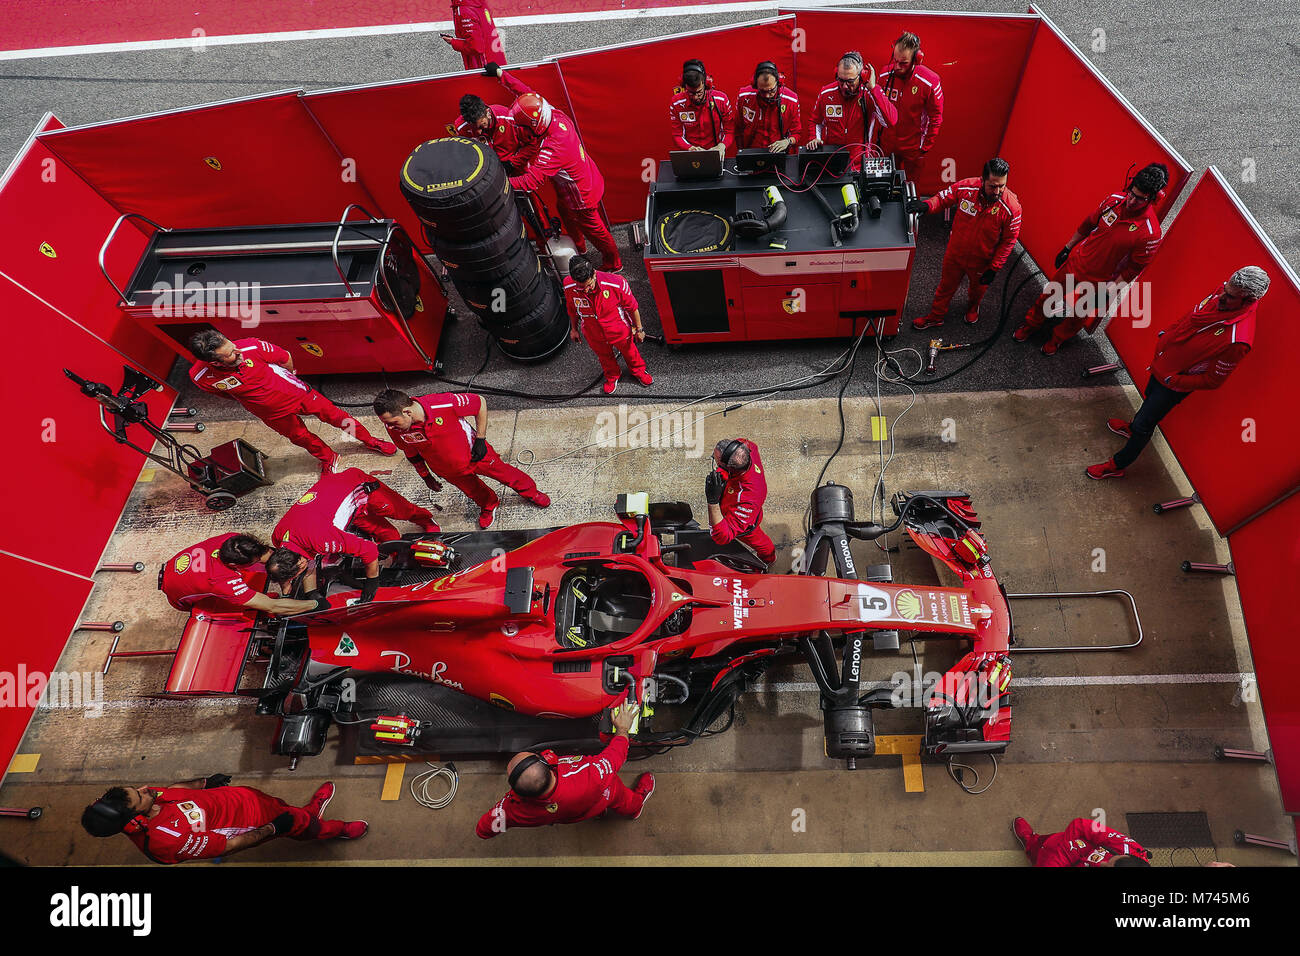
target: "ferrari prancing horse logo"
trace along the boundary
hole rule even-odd
[[[57,258],[57,254],[53,247],[47,242],[42,242],[39,247],[40,253],[51,259]]]
[[[311,342],[304,342],[300,345],[305,351],[317,357],[323,357],[323,349],[318,344]]]
[[[205,157],[204,162],[211,168],[216,171],[222,171],[222,163],[214,156],[208,156],[210,157]]]
[[[1082,131],[1076,126],[1071,133],[1071,144],[1076,145],[1080,142],[1082,135]]]

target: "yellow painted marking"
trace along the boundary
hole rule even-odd
[[[402,793],[404,774],[406,763],[388,763],[381,795],[381,801],[395,801],[399,799]]]
[[[887,419],[882,416],[872,416],[871,423],[872,441],[884,441],[888,440],[888,430]]]
[[[876,739],[876,755],[888,754],[901,756],[906,793],[924,792],[923,770],[920,758],[922,735],[879,735]]]
[[[150,468],[145,468],[141,470],[138,480],[140,482],[153,482],[156,473],[156,469]]]
[[[35,771],[41,755],[37,753],[35,754],[16,754],[13,758],[9,767],[9,773],[26,773]]]

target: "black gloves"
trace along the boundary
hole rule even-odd
[[[494,62],[488,62],[484,67],[484,75],[491,77],[500,77],[502,72],[501,66]]]
[[[378,480],[372,480],[362,484],[362,489],[367,493],[373,493],[379,490],[382,485]]]
[[[989,268],[980,276],[980,284],[987,286],[993,282],[996,274],[996,269]]]
[[[287,834],[292,828],[294,824],[294,820],[293,815],[286,811],[275,817],[271,823],[277,837]]]
[[[720,504],[726,483],[726,479],[720,470],[714,469],[705,478],[705,495],[707,503],[713,505]]]
[[[228,785],[231,781],[231,776],[226,774],[214,774],[205,778],[204,789],[212,789]]]
[[[928,212],[928,205],[924,200],[918,199],[909,199],[906,205],[906,211],[909,215],[914,214],[924,214]]]
[[[1056,267],[1059,268],[1063,266],[1071,253],[1070,247],[1066,246],[1058,253],[1055,262]]]
[[[316,606],[311,613],[322,611],[330,608],[330,603],[321,590],[317,589],[304,594],[302,600],[316,601]]]
[[[440,492],[443,486],[431,473],[422,474],[421,476],[424,482],[429,489],[434,492]]]
[[[484,438],[476,436],[473,441],[470,457],[471,463],[476,463],[482,460],[487,454],[487,444]]]
[[[359,603],[368,603],[375,598],[379,585],[379,580],[377,576],[374,578],[366,578],[363,583]]]

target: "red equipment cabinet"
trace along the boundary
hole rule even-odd
[[[348,221],[351,205],[340,222],[208,229],[170,230],[130,213],[120,218],[101,249],[101,269],[120,297],[119,307],[184,359],[193,360],[186,343],[195,330],[215,328],[231,339],[256,336],[290,351],[300,375],[432,369],[448,304],[439,282],[400,225],[391,220]],[[125,289],[119,287],[103,266],[107,250],[124,221],[140,218],[156,229]]]
[[[645,266],[668,344],[857,336],[869,321],[882,337],[896,335],[906,302],[915,252],[914,218],[906,215],[902,199],[885,201],[878,220],[862,215],[857,230],[838,247],[832,244],[830,218],[810,194],[795,192],[774,178],[738,178],[729,170],[723,181],[678,183],[665,162],[647,200]],[[780,229],[756,239],[735,236],[726,252],[673,254],[657,251],[653,230],[660,216],[683,209],[697,209],[725,217],[761,205],[761,189],[776,184],[787,206],[787,220]],[[831,202],[840,202],[839,189],[850,177],[817,186]],[[783,242],[786,248],[772,248],[771,242]],[[902,197],[914,194],[908,183]]]

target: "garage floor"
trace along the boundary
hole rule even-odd
[[[501,762],[464,762],[454,804],[440,812],[422,809],[403,788],[396,801],[382,801],[386,767],[339,765],[335,733],[325,754],[302,762],[295,772],[268,752],[274,724],[243,701],[151,701],[166,677],[168,658],[118,659],[106,679],[102,711],[42,710],[19,750],[35,768],[11,771],[0,794],[0,806],[44,806],[39,822],[0,819],[0,851],[30,864],[140,863],[144,860],[125,839],[94,840],[76,823],[82,807],[113,783],[164,784],[218,771],[301,804],[325,778],[339,784],[329,815],[370,820],[371,832],[362,842],[309,845],[280,840],[234,859],[239,862],[563,862],[609,860],[678,862],[1027,865],[1007,827],[1017,813],[1046,833],[1099,811],[1121,831],[1128,812],[1205,811],[1215,846],[1163,850],[1157,861],[1185,865],[1217,858],[1243,865],[1294,865],[1289,854],[1232,845],[1234,828],[1280,838],[1286,827],[1271,766],[1214,763],[1213,746],[1267,749],[1253,686],[1240,678],[1253,671],[1232,579],[1182,574],[1180,561],[1228,561],[1228,554],[1197,507],[1156,517],[1149,505],[1190,491],[1160,440],[1123,481],[1091,482],[1081,470],[1118,446],[1103,422],[1132,408],[1132,388],[924,394],[904,415],[908,397],[883,399],[896,454],[886,476],[887,490],[963,488],[971,493],[989,540],[994,567],[1010,592],[1127,589],[1138,601],[1145,635],[1141,647],[1123,652],[1017,655],[1013,741],[990,790],[976,797],[963,793],[940,762],[923,764],[923,792],[907,792],[902,757],[885,755],[850,773],[823,757],[817,697],[804,667],[768,672],[760,689],[744,699],[731,732],[626,768],[625,780],[648,768],[657,773],[658,787],[641,820],[511,832],[485,845],[472,834],[475,820],[506,790]],[[771,483],[765,527],[781,548],[777,570],[786,570],[811,488],[840,433],[834,398],[755,402],[722,417],[722,405],[693,405],[681,435],[661,436],[660,447],[577,447],[669,407],[634,405],[616,429],[597,416],[620,413],[618,405],[492,412],[489,438],[504,458],[524,461],[555,503],[543,514],[507,492],[497,519],[501,527],[556,525],[605,516],[617,492],[648,489],[655,499],[681,498],[703,510],[704,457],[718,438],[742,433],[759,440]],[[280,514],[316,478],[316,462],[256,422],[211,422],[203,443],[243,436],[269,454],[274,484],[221,515],[209,514],[173,475],[146,470],[129,503],[105,560],[147,562],[145,574],[101,574],[84,618],[126,621],[120,650],[174,647],[184,621],[154,590],[157,563],[183,546],[225,529],[267,533]],[[1109,599],[1015,602],[1016,635],[1021,645],[1128,643],[1136,637],[1121,602]],[[869,397],[845,400],[846,438],[826,477],[854,488],[859,518],[865,517],[880,464]],[[112,636],[78,631],[60,660],[60,670],[98,672]],[[428,493],[403,462],[356,451],[345,463],[398,471],[386,480],[419,501]],[[937,581],[937,569],[914,547],[893,554],[896,581]],[[882,716],[877,728],[906,752],[921,727],[917,711]],[[914,667],[907,644],[900,652],[870,657],[865,677],[883,681]],[[438,496],[447,529],[471,528],[474,506],[452,489]],[[951,643],[917,644],[921,671],[942,671],[955,656]],[[881,562],[875,545],[854,542],[855,559]],[[988,759],[973,757],[979,784],[988,784]],[[405,767],[406,783],[424,766]]]

